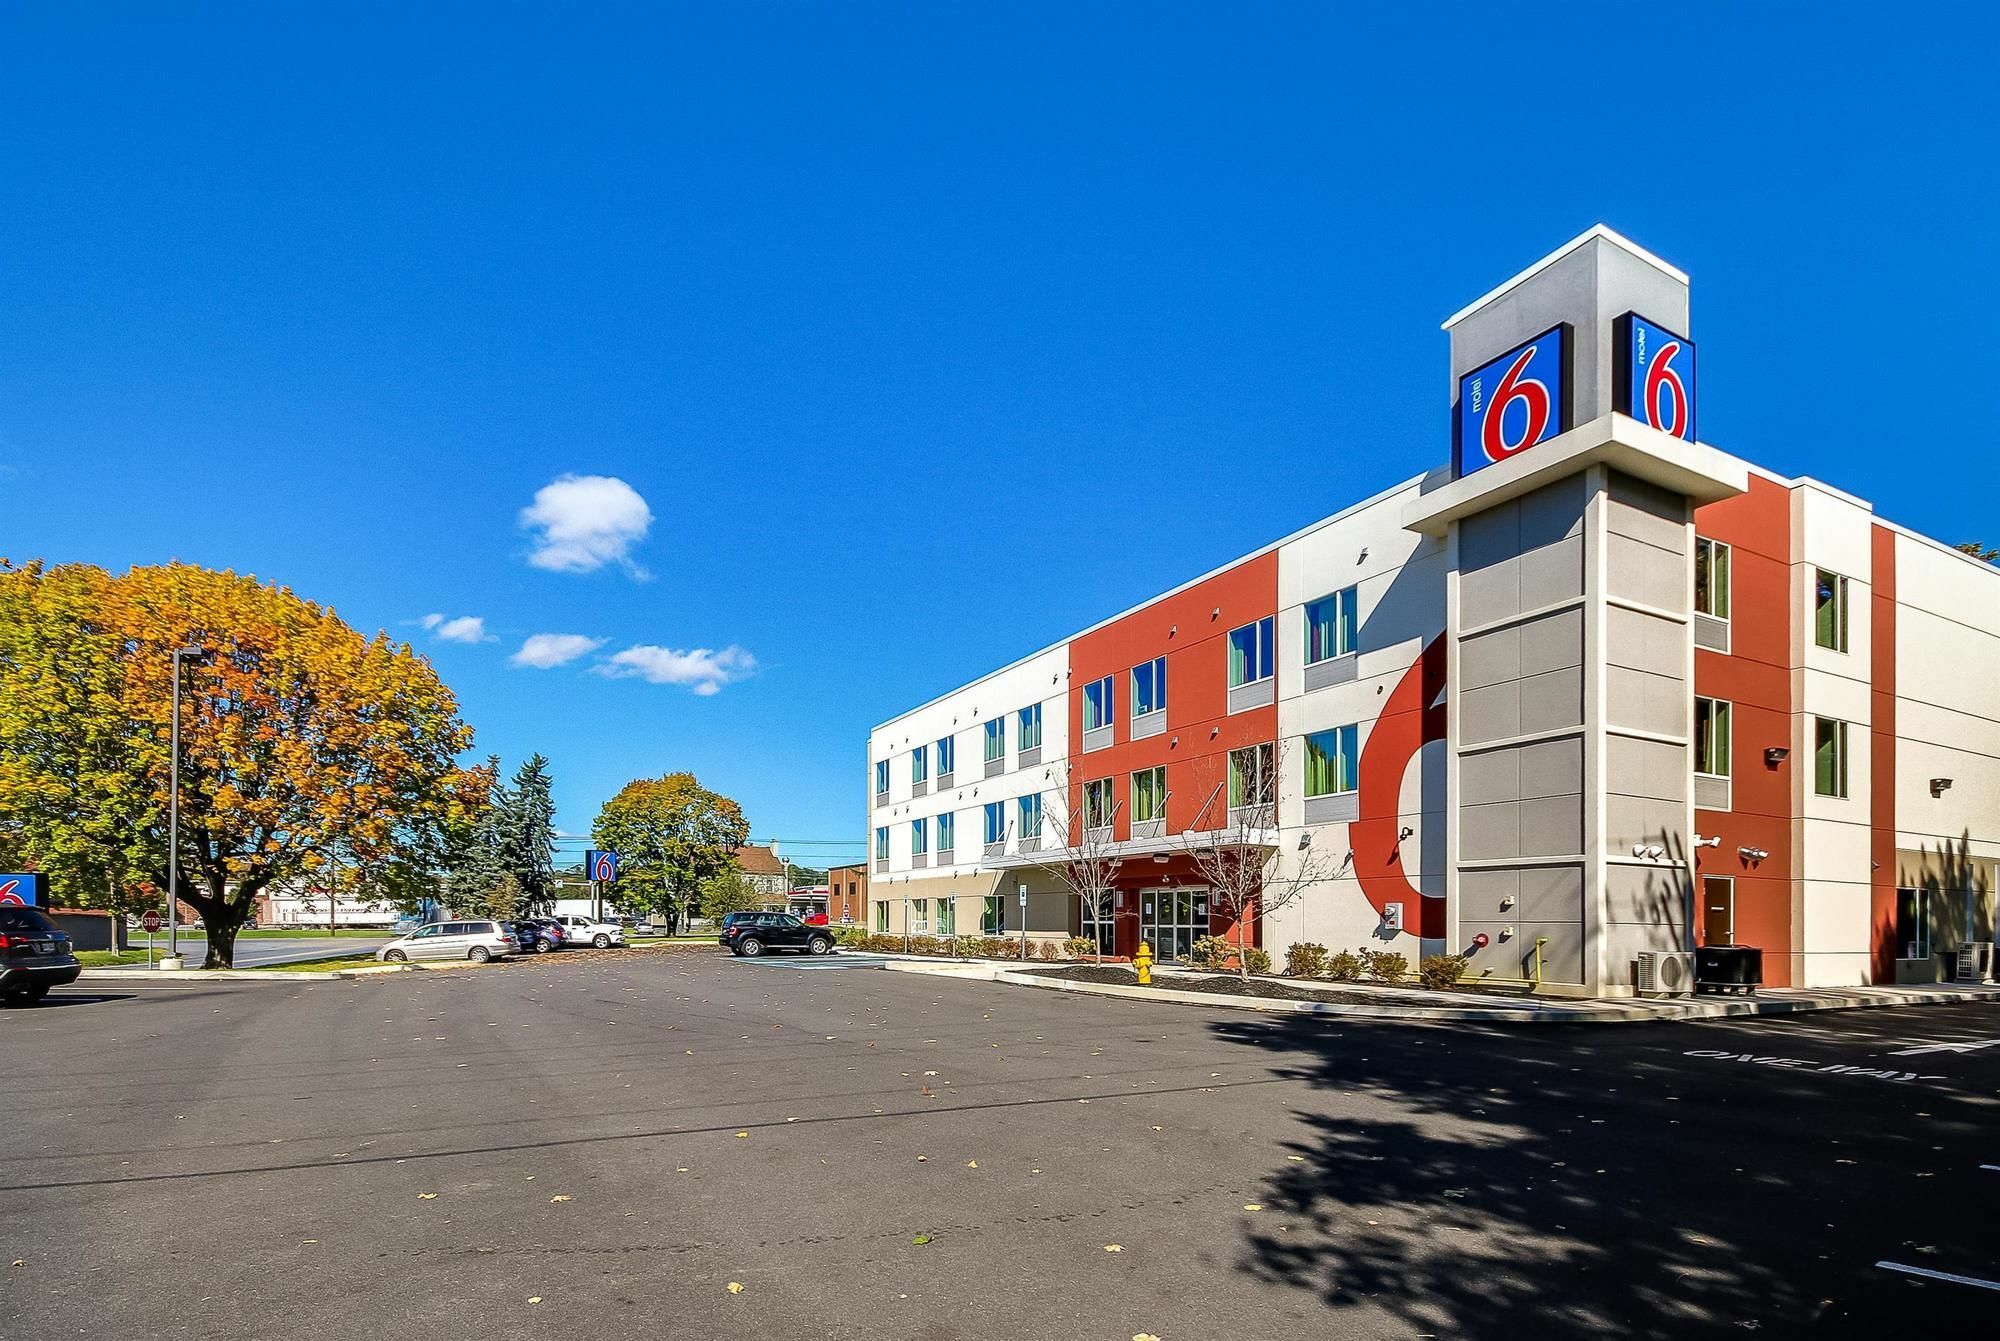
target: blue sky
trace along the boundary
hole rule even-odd
[[[743,801],[758,835],[862,842],[867,727],[900,709],[1445,459],[1448,424],[1443,316],[1593,223],[1606,222],[1691,273],[1706,439],[1781,470],[1819,475],[1940,538],[1995,540],[1992,313],[1999,310],[1991,10],[1941,9],[1919,24],[1886,11],[1767,6],[1600,7],[1582,24],[1571,7],[654,6],[130,7],[12,4],[0,30],[0,554],[123,566],[175,557],[270,577],[424,647],[459,694],[483,751],[552,757],[562,826],[577,832],[624,779],[683,767]],[[534,634],[588,639],[592,649],[548,669],[513,664]]]

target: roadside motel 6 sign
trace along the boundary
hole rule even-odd
[[[603,850],[589,850],[586,859],[586,875],[589,880],[599,883],[615,883],[617,879],[618,857],[615,852]]]
[[[1564,322],[1460,377],[1454,452],[1455,473],[1460,477],[1510,457],[1569,429],[1569,361],[1571,350],[1570,327]]]
[[[41,892],[43,876],[32,873],[0,873],[0,905],[11,906],[39,906],[42,902]]]

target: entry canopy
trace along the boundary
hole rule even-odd
[[[1406,529],[1442,538],[1451,524],[1599,463],[1688,497],[1698,506],[1738,495],[1748,491],[1748,468],[1742,461],[1705,444],[1685,441],[1614,411],[1478,471],[1442,484],[1412,501],[1403,517]]]

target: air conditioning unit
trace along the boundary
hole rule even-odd
[[[1994,942],[1966,942],[1957,952],[1956,981],[1981,983],[1990,982],[1994,980]]]
[[[1695,971],[1693,954],[1686,952],[1647,951],[1637,954],[1636,990],[1639,994],[1674,997],[1691,995],[1694,987]]]

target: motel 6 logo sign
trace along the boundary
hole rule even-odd
[[[40,895],[42,878],[39,874],[25,873],[0,873],[0,906],[35,906],[41,903]]]
[[[1565,324],[1554,327],[1460,377],[1454,460],[1459,477],[1507,459],[1569,428],[1569,387],[1570,328]]]
[[[1614,328],[1616,409],[1660,431],[1690,441],[1696,440],[1696,350],[1693,342],[1631,311],[1618,318]]]
[[[608,850],[592,850],[587,853],[586,862],[586,878],[594,882],[609,884],[617,881],[618,857],[616,853]]]

